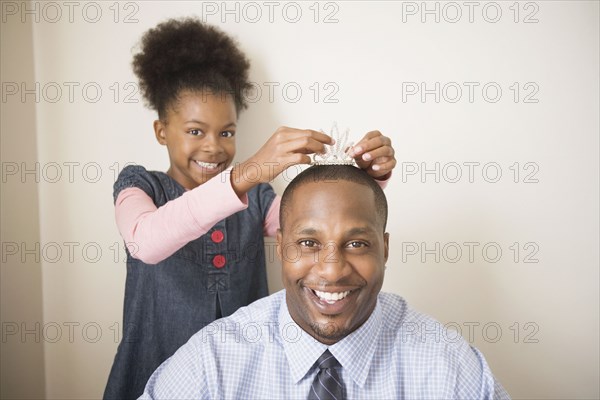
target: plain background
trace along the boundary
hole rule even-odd
[[[598,223],[599,81],[599,7],[596,1],[478,2],[334,2],[272,3],[170,2],[2,2],[2,216],[2,288],[1,398],[100,398],[120,337],[125,271],[123,246],[113,219],[112,184],[126,162],[164,171],[169,167],[166,149],[156,143],[152,129],[154,113],[143,106],[130,65],[135,46],[143,32],[169,17],[197,16],[233,35],[252,62],[251,79],[258,89],[239,121],[237,162],[249,158],[279,125],[329,130],[334,120],[356,140],[374,128],[392,138],[399,164],[386,191],[390,205],[390,258],[383,290],[403,295],[415,309],[430,314],[444,324],[437,334],[452,335],[455,328],[484,353],[495,374],[514,398],[599,398],[599,227]],[[282,288],[272,240],[266,243],[271,292]],[[296,170],[273,182],[279,194]]]

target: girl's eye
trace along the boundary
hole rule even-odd
[[[194,136],[198,136],[202,134],[203,132],[201,130],[197,129],[191,129],[187,131],[189,132],[188,133]]]
[[[229,131],[225,131],[221,132],[221,134],[222,137],[230,138],[234,136],[235,136],[235,132]]]
[[[308,248],[316,247],[317,245],[317,243],[315,241],[311,240],[302,240],[298,242],[300,246],[305,247],[310,247]]]

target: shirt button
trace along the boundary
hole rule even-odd
[[[216,243],[219,243],[223,241],[224,237],[224,236],[223,232],[219,230],[216,230],[212,232],[211,237],[212,241]]]
[[[224,267],[226,262],[226,258],[222,255],[216,255],[215,257],[214,255],[212,262],[215,268],[220,268]]]

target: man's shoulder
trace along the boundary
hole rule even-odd
[[[284,291],[280,291],[264,298],[257,300],[249,305],[241,308],[231,315],[227,317],[216,320],[206,326],[194,335],[191,340],[196,346],[208,345],[215,350],[222,346],[226,348],[238,345],[257,344],[269,342],[273,343],[273,338],[277,331],[276,326],[281,303],[285,300]]]
[[[406,300],[397,294],[380,292],[379,299],[381,304],[384,329],[388,331],[388,335],[394,336],[397,343],[401,343],[403,346],[430,347],[440,347],[448,350],[453,347],[464,344],[464,340],[460,334],[455,331],[453,324],[443,324],[429,315],[420,312],[410,307]]]
[[[387,327],[392,329],[397,328],[402,328],[403,324],[412,323],[419,323],[423,322],[428,323],[435,322],[435,320],[429,316],[413,309],[404,298],[397,294],[384,292],[380,292],[378,299],[381,306],[381,311],[384,318],[384,323]]]
[[[277,320],[280,307],[283,301],[285,301],[285,292],[282,290],[280,291],[255,301],[247,306],[242,307],[230,316],[222,319],[232,322],[239,323],[268,323]]]
[[[387,293],[380,293],[378,300],[381,307],[382,329],[380,335],[381,349],[385,354],[398,359],[402,365],[408,366],[414,375],[412,379],[428,379],[431,373],[451,378],[457,398],[474,398],[476,391],[481,390],[479,398],[497,398],[508,399],[509,397],[499,383],[495,379],[483,355],[462,336],[461,328],[459,324],[452,322],[444,324],[425,314],[412,309],[403,298],[395,294]]]

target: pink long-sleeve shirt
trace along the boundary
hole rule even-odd
[[[155,264],[167,258],[191,241],[196,239],[207,232],[219,221],[248,207],[248,195],[238,197],[230,183],[229,175],[225,175],[226,179],[222,179],[218,176],[193,189],[188,191],[178,198],[170,201],[158,209],[152,199],[141,189],[134,187],[124,189],[119,194],[115,203],[115,213],[118,230],[126,243],[134,245],[129,246],[132,256],[148,264]],[[263,226],[264,236],[274,237],[279,226],[279,213],[281,197],[277,195],[270,207]],[[389,179],[377,182],[383,189],[387,186]]]

